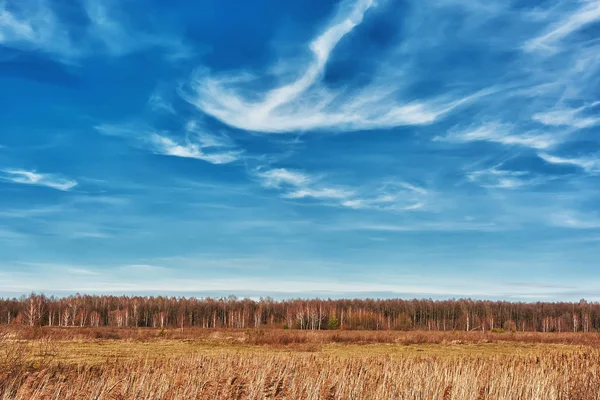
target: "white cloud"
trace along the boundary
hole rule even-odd
[[[0,1],[0,44],[6,44],[26,49],[41,50],[68,58],[77,56],[79,50],[72,43],[66,31],[61,28],[55,14],[45,1],[32,1],[25,0],[14,4],[18,6],[14,12],[9,10],[5,1]]]
[[[347,199],[356,194],[352,191],[339,188],[325,187],[316,189],[306,188],[300,188],[285,194],[283,197],[295,199],[304,198],[327,199],[331,199],[342,200]],[[342,202],[342,206],[346,204],[346,202]]]
[[[422,209],[425,205],[424,203],[418,202],[420,203],[415,203],[415,204],[404,207],[403,210],[415,210]]]
[[[563,13],[560,13],[555,24],[544,33],[526,42],[524,47],[526,51],[556,52],[561,51],[560,45],[561,41],[573,33],[581,29],[590,24],[600,20],[600,1],[595,1],[584,1],[580,3],[584,4],[565,18]]]
[[[484,141],[497,143],[505,145],[520,146],[538,149],[545,149],[553,146],[557,143],[559,138],[555,135],[534,132],[518,133],[515,132],[516,128],[510,124],[488,123],[477,126],[472,126],[466,129],[450,131],[446,136],[438,136],[434,137],[433,141],[443,141],[461,143]]]
[[[592,117],[580,116],[581,112],[590,107],[579,107],[581,108],[573,109],[567,108],[557,109],[546,112],[537,113],[532,116],[532,119],[545,125],[554,126],[568,126],[580,129],[587,128],[595,125],[600,122],[600,118]]]
[[[521,187],[533,185],[541,182],[541,178],[532,177],[530,173],[525,171],[514,171],[498,169],[498,166],[492,168],[470,172],[467,176],[468,180],[479,184],[484,187],[502,189],[516,189]]]
[[[320,200],[324,205],[344,207],[354,209],[375,209],[393,211],[400,211],[415,210],[424,207],[423,198],[428,192],[424,189],[405,182],[397,182],[387,183],[376,189],[369,189],[329,184],[325,182],[325,176],[313,176],[303,172],[290,170],[283,168],[278,168],[263,171],[259,170],[254,173],[263,187],[282,190],[281,197],[289,199],[309,199]]]
[[[31,171],[16,169],[8,169],[0,171],[4,174],[0,178],[0,179],[15,183],[42,186],[48,187],[62,191],[68,191],[79,184],[74,180],[70,180],[54,174],[46,174],[38,173],[35,171]]]
[[[72,6],[81,8],[90,21],[83,31],[72,32],[68,23],[60,18],[55,7],[58,3],[45,0],[21,0],[13,3],[10,9],[5,1],[0,1],[0,43],[28,51],[39,51],[53,56],[61,62],[70,63],[75,62],[86,56],[102,54],[103,55],[118,56],[152,47],[162,48],[168,57],[175,59],[187,56],[189,52],[186,46],[177,39],[147,32],[141,27],[126,26],[127,18],[119,17],[117,2],[106,1],[98,2],[87,0],[73,2]]]
[[[256,173],[256,176],[260,178],[263,186],[273,188],[278,188],[283,185],[300,186],[307,185],[312,179],[307,175],[303,173],[282,168],[278,168]]]
[[[410,201],[403,201],[399,198],[386,196],[382,196],[371,199],[359,199],[349,200],[342,202],[342,205],[349,208],[358,209],[370,209],[390,211],[404,211],[419,210],[426,206],[424,202],[414,202],[410,205]]]
[[[400,181],[398,182],[393,181],[385,183],[376,189],[368,192],[357,198],[345,201],[341,204],[347,207],[357,209],[374,209],[390,211],[406,211],[423,209],[425,202],[430,192],[421,187],[416,186],[409,183]]]
[[[186,136],[184,140],[174,138],[165,133],[156,133],[148,126],[131,123],[119,125],[103,124],[94,127],[99,133],[109,136],[114,136],[130,140],[136,145],[149,150],[157,154],[178,157],[199,159],[214,164],[226,164],[239,160],[242,156],[243,151],[235,149],[234,143],[225,135],[215,135],[200,128],[197,122],[190,120],[185,125],[185,132]]]
[[[420,194],[424,195],[428,193],[429,192],[425,189],[421,187],[416,186],[406,182],[398,182],[397,185]]]
[[[153,111],[158,111],[165,112],[171,114],[177,114],[172,104],[165,99],[164,96],[157,92],[153,92],[148,101],[148,105],[150,106]]]
[[[148,140],[151,148],[155,153],[170,156],[199,159],[214,164],[224,164],[234,162],[240,158],[241,152],[237,151],[206,152],[205,149],[212,146],[207,146],[200,143],[194,143],[187,139],[185,143],[181,144],[168,137],[157,134],[152,134]]]
[[[290,170],[283,168],[277,168],[268,170],[255,172],[255,177],[258,178],[262,186],[269,188],[281,189],[284,192],[281,197],[295,199],[310,198],[324,200],[344,200],[354,195],[353,191],[344,188],[327,185],[320,182],[323,177],[315,177],[303,172]]]
[[[560,165],[568,165],[578,167],[582,169],[591,174],[595,174],[600,173],[600,158],[587,158],[583,157],[579,158],[564,158],[556,156],[551,155],[546,153],[539,153],[538,156],[548,163]]]
[[[189,48],[178,39],[165,34],[152,33],[145,31],[140,27],[125,25],[126,18],[121,18],[118,14],[119,10],[117,6],[120,2],[106,0],[101,2],[90,0],[84,0],[83,3],[84,8],[91,22],[88,31],[91,41],[96,41],[102,43],[103,47],[109,54],[118,56],[149,48],[162,48],[165,52],[168,59],[175,60],[188,57],[191,52]]]
[[[217,147],[230,148],[235,146],[229,137],[224,134],[218,135],[210,133],[205,129],[201,127],[199,123],[194,120],[189,120],[185,125],[185,130],[187,134],[187,137],[193,137],[199,142],[202,147]]]
[[[318,129],[353,130],[372,129],[410,125],[422,125],[431,123],[458,106],[490,93],[490,91],[482,91],[470,96],[453,98],[449,95],[426,102],[414,99],[405,101],[399,99],[399,78],[395,76],[386,78],[379,74],[377,82],[356,90],[349,89],[335,93],[322,85],[323,72],[334,48],[344,37],[363,21],[366,11],[374,5],[373,0],[357,0],[352,4],[348,1],[343,2],[338,16],[310,44],[311,60],[296,80],[264,92],[255,88],[244,91],[245,85],[252,84],[255,78],[245,73],[235,76],[212,77],[202,74],[192,83],[193,93],[183,97],[204,112],[231,126],[242,129],[265,132],[286,132]]]

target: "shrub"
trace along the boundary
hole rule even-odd
[[[332,315],[329,320],[328,325],[328,329],[331,330],[335,330],[339,328],[339,322],[335,315]]]

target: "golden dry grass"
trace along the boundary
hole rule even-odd
[[[600,399],[600,348],[597,335],[564,337],[539,336],[537,342],[530,337],[514,337],[495,335],[449,333],[440,336],[423,332],[399,333],[392,336],[369,332],[293,332],[280,330],[264,332],[250,331],[162,332],[146,330],[122,332],[122,339],[89,338],[86,333],[64,330],[38,332],[11,330],[0,332],[0,399],[374,399]]]

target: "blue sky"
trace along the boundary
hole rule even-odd
[[[411,0],[303,1],[183,1],[174,6],[158,1],[0,0],[0,294],[75,292],[270,295],[278,297],[339,296],[473,297],[518,300],[600,299],[600,1]]]

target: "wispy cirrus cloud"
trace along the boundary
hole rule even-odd
[[[214,164],[227,164],[238,160],[243,156],[243,151],[237,148],[227,136],[221,135],[215,135],[200,127],[192,120],[186,123],[183,129],[184,138],[181,134],[176,136],[169,132],[157,132],[148,126],[134,123],[121,125],[103,124],[95,126],[95,130],[104,135],[119,137],[131,141],[133,145],[141,147],[156,154],[177,157],[199,159]]]
[[[293,199],[311,198],[319,200],[335,200],[342,201],[355,195],[354,191],[340,186],[336,186],[328,185],[322,182],[323,177],[316,177],[303,172],[285,169],[286,168],[276,168],[263,171],[256,171],[255,176],[263,187],[283,190],[282,197]]]
[[[598,73],[600,66],[600,49],[597,38],[593,33],[594,25],[600,22],[600,0],[585,0],[576,2],[562,1],[554,1],[546,3],[538,9],[538,24],[539,29],[522,46],[524,53],[523,64],[528,66],[529,74],[528,81],[537,81],[548,88],[552,88],[550,92],[540,92],[546,100],[554,99],[554,103],[549,103],[551,110],[536,109],[533,114],[538,122],[556,126],[567,126],[577,129],[586,128],[597,123],[594,115],[585,115],[585,110],[597,106]],[[563,104],[582,104],[586,105],[574,109]],[[532,104],[539,103],[536,98]]]
[[[535,113],[532,117],[532,119],[548,126],[567,126],[580,129],[587,128],[596,125],[600,122],[600,118],[596,117],[581,115],[585,110],[599,106],[600,102],[595,102],[590,105],[573,109],[574,108],[560,108],[545,112]]]
[[[600,174],[600,157],[576,157],[572,158],[562,157],[551,155],[547,153],[539,153],[538,156],[542,159],[548,163],[558,165],[565,165],[570,166],[577,167],[582,169],[588,173],[593,174]]]
[[[541,183],[543,180],[538,177],[532,176],[532,173],[525,171],[517,171],[502,169],[500,165],[486,169],[473,171],[467,174],[467,179],[482,186],[487,188],[504,189],[516,189]]]
[[[183,93],[184,98],[204,112],[228,125],[247,130],[265,132],[287,132],[325,129],[342,130],[368,130],[401,126],[430,124],[456,108],[492,92],[492,90],[480,90],[466,96],[450,94],[427,100],[413,99],[403,100],[397,76],[392,76],[382,73],[371,84],[358,88],[348,88],[344,90],[331,90],[323,84],[324,71],[333,51],[340,41],[362,22],[366,14],[375,4],[373,0],[359,0],[352,2],[346,0],[340,5],[338,14],[332,21],[308,46],[311,54],[310,60],[298,77],[290,82],[270,89],[251,87],[261,79],[249,74],[211,76],[205,72],[198,73],[191,84],[191,93]],[[277,82],[286,79],[277,76]]]
[[[600,2],[593,0],[578,2],[552,1],[525,12],[506,3],[485,14],[512,26],[506,40],[493,41],[498,47],[513,50],[517,61],[510,65],[511,73],[506,73],[501,78],[509,88],[497,95],[476,112],[476,121],[451,127],[446,135],[437,135],[434,140],[457,143],[488,142],[541,150],[557,147],[570,138],[580,129],[587,129],[598,125],[600,121],[596,114],[597,101],[598,73],[600,66],[600,50],[597,39],[590,35],[589,28],[600,20]],[[472,35],[485,34],[484,26],[466,23],[464,28]],[[468,14],[467,20],[476,19],[482,11],[473,11]]]
[[[293,171],[283,168],[277,168],[264,171],[257,172],[256,176],[261,179],[261,183],[264,187],[273,188],[279,188],[285,185],[296,187],[304,186],[310,183],[312,179],[306,174],[297,171]]]
[[[430,199],[431,193],[427,190],[421,187],[405,182],[399,181],[391,181],[365,192],[369,195],[364,194],[355,198],[347,199],[342,203],[343,206],[358,210],[363,209],[371,209],[389,211],[403,211],[420,210],[424,208]]]
[[[190,49],[180,40],[167,34],[159,34],[143,27],[130,25],[131,18],[124,17],[117,3],[112,1],[100,2],[85,0],[75,1],[70,5],[87,17],[88,22],[83,29],[67,19],[69,12],[61,12],[62,3],[43,0],[0,1],[0,44],[26,51],[38,51],[49,55],[65,63],[73,63],[86,56],[99,55],[119,56],[129,53],[150,48],[161,48],[169,58],[175,59],[189,56]]]
[[[61,28],[56,15],[45,1],[25,1],[17,3],[4,1],[0,2],[0,44],[4,44],[27,49],[41,50],[60,55],[62,57],[72,57],[77,55],[79,51],[73,44],[67,32]]]
[[[149,97],[148,104],[153,111],[166,112],[164,113],[172,114],[176,115],[176,112],[173,106],[160,92],[156,91]]]
[[[283,195],[283,197],[293,199],[311,198],[325,200],[344,200],[355,196],[355,191],[334,187],[308,188],[302,188],[302,187],[293,190]],[[343,201],[341,204],[346,206],[352,203],[351,199],[347,201]]]
[[[318,201],[325,205],[338,206],[353,209],[375,209],[391,211],[403,211],[421,209],[424,205],[423,201],[428,193],[425,189],[403,182],[391,182],[383,184],[376,188],[349,187],[345,185],[334,185],[326,182],[326,175],[315,176],[303,172],[281,168],[266,170],[257,170],[254,175],[263,187],[280,190],[282,198],[293,199],[310,199]]]
[[[78,185],[78,182],[74,180],[68,179],[56,174],[43,173],[39,173],[34,170],[12,169],[5,169],[1,171],[0,179],[9,182],[30,185],[43,186],[62,191],[68,191]]]
[[[600,20],[600,1],[590,1],[574,2],[582,5],[577,8],[565,17],[564,13],[557,13],[559,16],[553,24],[543,33],[527,41],[524,47],[525,51],[531,51],[555,53],[561,51],[561,45],[564,39],[570,35],[582,29],[588,25]]]
[[[217,147],[212,145],[204,145],[201,143],[195,143],[187,137],[184,143],[179,143],[169,137],[157,134],[152,134],[148,140],[151,150],[158,154],[170,156],[199,159],[214,164],[225,164],[233,162],[240,158],[241,152],[237,151],[225,151],[207,152],[206,149]]]
[[[536,149],[545,149],[553,146],[558,143],[558,139],[556,135],[537,132],[538,131],[520,133],[515,125],[506,123],[485,123],[480,125],[473,125],[467,128],[455,128],[446,135],[434,137],[433,141],[442,141],[458,143],[478,142],[483,141],[497,143],[510,146],[521,146]]]
[[[112,1],[99,2],[91,0],[83,0],[83,7],[91,22],[88,31],[91,41],[96,41],[102,43],[103,47],[109,54],[118,56],[149,48],[158,48],[163,50],[169,59],[176,60],[187,57],[192,53],[191,49],[178,38],[168,33],[155,31],[156,27],[131,26],[126,23],[127,19],[121,16],[121,11],[119,7],[120,2]]]

